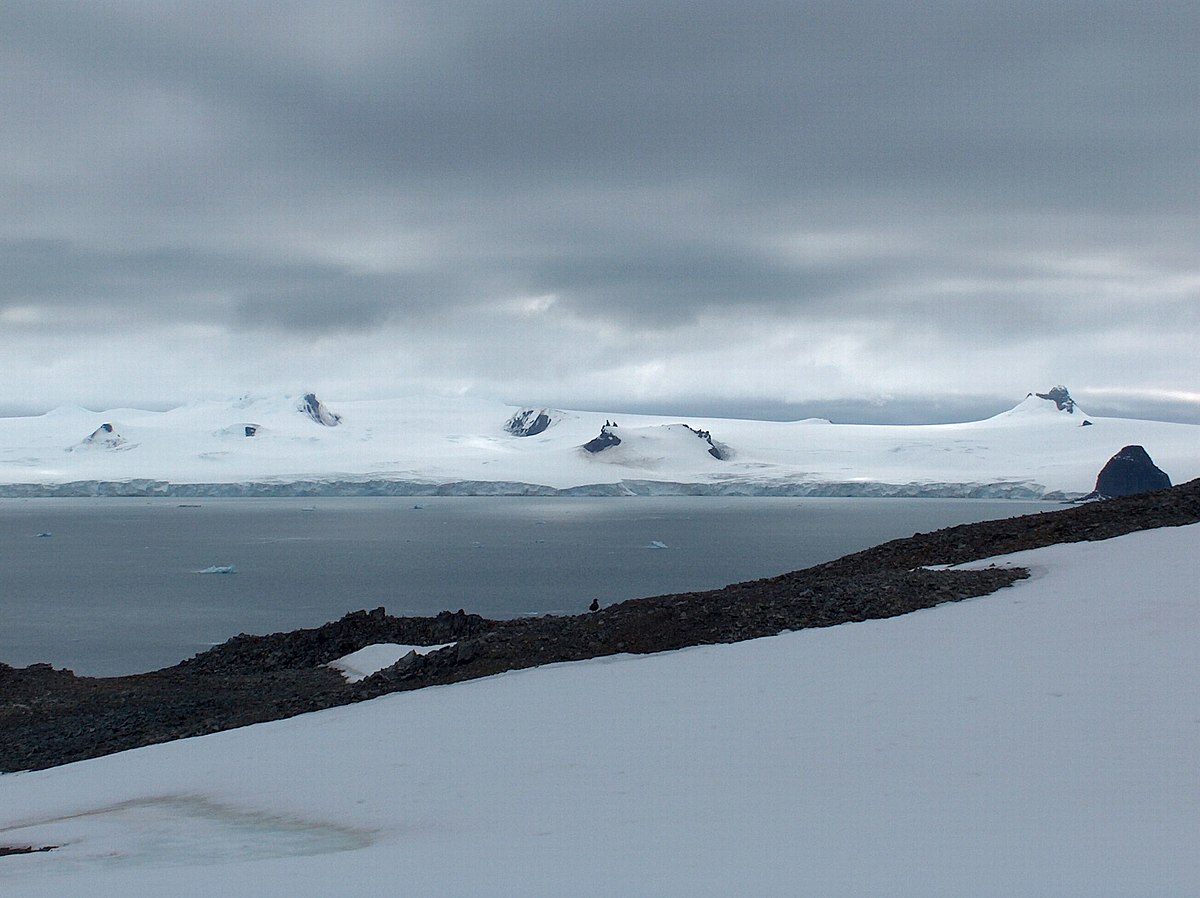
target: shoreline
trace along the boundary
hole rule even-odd
[[[0,663],[0,772],[46,768],[158,742],[205,734],[423,687],[459,682],[510,670],[619,653],[652,653],[694,645],[734,642],[792,630],[888,617],[948,602],[989,594],[1027,575],[1021,568],[990,568],[979,571],[928,570],[926,566],[955,564],[1058,543],[1105,539],[1133,531],[1200,522],[1200,479],[1166,490],[1006,519],[961,525],[893,541],[810,568],[712,590],[628,600],[593,613],[493,621],[461,610],[422,618],[396,618],[381,610],[355,612],[320,627],[262,636],[241,635],[177,665],[148,673],[114,678],[87,678],[42,664],[18,669]],[[406,659],[353,685],[324,664],[378,641],[417,644],[456,643],[439,651]]]

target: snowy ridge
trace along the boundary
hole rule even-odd
[[[0,419],[0,495],[555,495],[615,495],[648,494],[1048,497],[1080,496],[1092,489],[1098,470],[1125,445],[1141,444],[1176,483],[1200,476],[1200,426],[1088,416],[1072,401],[1069,411],[1033,393],[1008,411],[983,421],[959,424],[902,426],[833,424],[817,420],[782,422],[627,415],[513,406],[468,399],[402,399],[382,401],[325,401],[310,393],[303,396],[245,397],[229,402],[199,401],[165,412],[122,409],[97,412],[69,406],[35,417]],[[609,438],[599,452],[582,448],[607,433]]]

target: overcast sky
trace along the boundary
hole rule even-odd
[[[1194,1],[721,2],[483,2],[149,2],[4,0],[0,15],[0,411],[40,412],[59,404],[166,406],[197,398],[312,390],[336,400],[439,392],[570,407],[784,417],[814,412],[840,420],[944,420],[988,414],[1063,382],[1086,410],[1200,422],[1200,5]]]

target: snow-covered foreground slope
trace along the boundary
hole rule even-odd
[[[1106,461],[1127,444],[1141,444],[1176,483],[1200,476],[1200,426],[1087,416],[1082,410],[1060,411],[1056,402],[1032,395],[1007,412],[981,422],[925,426],[838,425],[815,419],[789,423],[715,419],[688,419],[529,409],[471,400],[416,400],[330,402],[314,413],[302,396],[196,403],[166,412],[65,408],[37,417],[0,419],[0,493],[31,496],[71,482],[84,495],[99,483],[141,481],[139,491],[162,491],[165,484],[205,484],[208,495],[235,492],[233,484],[339,483],[335,489],[371,492],[442,487],[444,492],[521,494],[525,485],[616,494],[671,491],[662,484],[691,484],[692,491],[760,494],[933,495],[1032,498],[1048,493],[1086,494]],[[524,437],[513,420],[533,431],[541,414],[544,429]],[[7,485],[32,485],[23,491]]]
[[[35,773],[0,776],[0,845],[62,846],[52,852],[0,858],[4,894],[24,896],[228,896],[562,895],[985,896],[1193,896],[1200,893],[1195,847],[1200,840],[1200,689],[1197,525],[1021,553],[1002,561],[1031,567],[1033,577],[995,595],[889,619],[642,657],[621,656],[542,668],[411,693]]]

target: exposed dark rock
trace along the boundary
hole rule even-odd
[[[44,768],[136,747],[290,716],[394,692],[462,681],[504,671],[623,652],[650,653],[692,645],[732,642],[797,629],[886,617],[992,592],[1028,575],[1020,569],[928,570],[925,566],[958,563],[1059,543],[1112,538],[1132,531],[1200,522],[1199,480],[1172,488],[1016,518],[962,525],[898,540],[803,570],[708,591],[630,600],[584,614],[494,621],[461,610],[424,618],[395,618],[382,609],[355,612],[322,627],[266,636],[242,635],[174,667],[131,677],[86,678],[42,664],[19,669],[0,663],[0,771]],[[455,642],[455,646],[410,658],[353,685],[325,664],[350,652],[381,642],[427,645]]]
[[[1138,444],[1124,447],[1108,461],[1098,475],[1094,491],[1080,501],[1114,498],[1169,488],[1171,484],[1169,476],[1156,466],[1144,448]]]
[[[399,670],[403,670],[413,665],[420,656],[414,648],[396,661],[393,667]]]
[[[616,426],[607,423],[602,427],[599,435],[586,443],[581,447],[586,451],[594,454],[622,444],[620,438],[613,432]]]
[[[504,429],[509,433],[515,436],[522,437],[534,436],[543,432],[550,426],[553,420],[548,410],[544,409],[524,409],[514,414],[506,423]]]
[[[244,437],[253,437],[257,435],[259,429],[259,425],[249,424],[244,426]]]
[[[717,459],[722,461],[727,460],[732,457],[732,450],[727,445],[714,441],[709,431],[693,428],[686,424],[682,425],[709,444],[708,454]]]
[[[116,429],[112,423],[105,422],[95,429],[92,433],[73,448],[90,448],[117,449],[127,445],[127,441]]]
[[[324,426],[336,426],[342,421],[341,416],[333,412],[317,398],[314,393],[308,393],[303,398],[299,410],[305,414],[315,422]]]
[[[1038,398],[1055,402],[1058,410],[1067,412],[1073,414],[1075,407],[1075,403],[1066,387],[1062,385],[1057,385],[1046,393],[1035,393]]]

